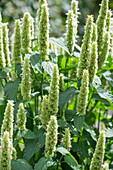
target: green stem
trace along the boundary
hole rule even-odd
[[[63,157],[63,155],[62,155],[57,164],[59,167],[59,163],[60,164]]]

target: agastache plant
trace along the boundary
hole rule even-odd
[[[59,86],[59,90],[60,92],[64,91],[64,77],[62,73],[60,75]]]
[[[107,14],[106,25],[106,29],[109,33],[110,29],[111,23],[111,18],[112,14],[111,10],[108,10]]]
[[[71,136],[69,128],[66,128],[65,130],[65,134],[63,138],[63,144],[65,148],[69,151],[70,151],[71,145]]]
[[[72,0],[71,5],[71,9],[73,10],[74,18],[74,34],[76,40],[77,29],[78,23],[78,19],[77,21],[78,17],[78,1],[74,0]]]
[[[17,116],[17,126],[19,130],[25,130],[26,126],[26,115],[23,103],[20,103],[19,106],[19,108]]]
[[[41,115],[41,120],[43,128],[46,129],[47,129],[47,125],[49,121],[48,110],[48,100],[47,95],[43,97],[42,108],[41,113],[40,117]]]
[[[15,21],[14,37],[13,48],[13,61],[15,64],[16,65],[20,63],[21,63],[22,58],[21,57],[21,33],[20,20],[19,19]]]
[[[46,3],[42,5],[42,10],[39,23],[39,35],[38,40],[39,46],[39,50],[42,60],[46,60],[48,58],[49,52],[49,15],[47,3]]]
[[[3,35],[2,28],[1,17],[1,13],[0,15],[0,69],[6,68],[5,67],[5,60],[3,50]]]
[[[34,38],[34,18],[32,16],[30,19],[31,23],[29,24],[31,24],[30,29],[31,27],[31,40],[35,39]],[[31,48],[35,47],[34,46],[34,41],[31,41]]]
[[[50,87],[49,95],[48,100],[48,109],[49,119],[52,115],[56,116],[58,111],[58,106],[59,92],[59,77],[58,73],[59,75],[58,70],[58,66],[56,65],[54,65],[52,76]]]
[[[9,54],[10,56],[9,51],[9,40],[8,33],[9,31],[7,27],[7,24],[2,24],[3,36],[3,50],[6,64],[6,67],[8,67],[10,63],[10,57]]]
[[[97,170],[101,170],[102,168],[102,164],[104,159],[105,145],[105,132],[101,132],[96,146],[95,152],[92,159],[91,163],[90,170],[95,170],[93,169]]]
[[[109,49],[110,40],[110,36],[109,32],[106,32],[104,37],[103,46],[101,54],[101,58],[98,57],[98,68],[101,69],[104,63],[105,62],[108,55]]]
[[[92,83],[94,80],[94,78],[96,74],[98,67],[98,54],[97,49],[98,51],[97,46],[97,28],[96,24],[93,24],[93,28],[92,41],[91,56],[90,60],[89,73],[89,81]]]
[[[51,158],[54,157],[54,152],[56,148],[57,141],[57,137],[58,129],[57,120],[55,116],[51,116],[50,120],[48,124],[47,132],[46,137],[45,148],[46,152],[45,155],[47,158]]]
[[[89,81],[92,83],[93,82],[97,71],[98,65],[97,56],[98,58],[97,47],[97,42],[93,42],[91,52],[90,64],[89,69]]]
[[[27,11],[24,15],[23,19],[22,30],[22,52],[24,55],[30,53],[31,49],[30,46],[31,48],[31,26],[30,28],[31,24],[30,21],[31,17],[29,13]]]
[[[13,109],[14,111],[13,105],[13,101],[9,100],[6,107],[4,115],[3,123],[1,129],[1,136],[3,136],[5,131],[8,131],[9,133],[9,138],[12,143],[13,129]]]
[[[11,159],[10,144],[9,133],[6,131],[5,131],[2,137],[1,144],[1,154],[0,169],[3,170],[11,170]]]
[[[94,22],[93,24],[93,28],[92,37],[92,42],[97,42],[97,26]]]
[[[72,54],[74,49],[75,40],[74,31],[74,17],[73,10],[69,10],[67,19],[66,32],[66,45],[68,49],[70,54]],[[67,58],[68,56],[68,54],[66,53]]]
[[[28,101],[30,100],[31,96],[31,87],[30,72],[30,67],[29,60],[26,56],[24,59],[23,71],[22,74],[21,88],[21,92],[23,97],[23,100]]]
[[[101,59],[102,53],[101,55],[103,48],[103,44],[105,33],[106,21],[108,9],[108,0],[102,0],[101,6],[98,17],[96,22],[97,26],[97,31],[98,37],[97,41],[98,49],[98,64],[99,62],[98,67],[100,70],[100,65],[99,65],[101,61]]]
[[[77,105],[77,112],[81,115],[85,115],[86,113],[86,109],[88,96],[89,88],[88,89],[89,81],[89,77],[88,73],[89,75],[88,70],[84,70],[83,72],[83,76],[81,84],[80,91],[78,96]]]
[[[39,0],[38,5],[37,18],[38,16],[38,27],[39,25],[42,11],[42,5],[47,3],[47,0]]]
[[[88,70],[89,66],[89,62],[91,54],[91,49],[90,51],[91,47],[91,42],[93,27],[93,18],[92,16],[88,16],[85,29],[85,34],[84,36],[82,45],[80,55],[80,60],[77,73],[78,74],[78,78],[81,78],[83,74],[83,70],[85,69]]]

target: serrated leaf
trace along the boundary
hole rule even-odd
[[[65,155],[69,153],[69,151],[63,147],[58,147],[56,150],[56,152],[59,152],[63,155]]]
[[[79,116],[81,115],[77,114],[74,116],[74,127],[79,131],[81,131],[81,129],[83,125],[85,118],[84,116]]]
[[[51,160],[49,158],[47,159],[44,157],[43,157],[38,161],[39,162],[35,164],[34,170],[46,170],[50,167],[54,165],[55,163]]]
[[[63,128],[69,127],[68,126],[67,122],[63,119],[59,119],[58,121],[58,125]]]
[[[72,118],[73,120],[75,113],[76,115],[76,111],[72,110],[67,110],[66,108],[65,113],[65,117],[67,121],[72,121]]]
[[[63,49],[65,50],[63,51],[65,51],[69,54],[70,54],[69,51],[64,42],[61,38],[56,38],[58,39],[54,38],[50,38],[50,42],[51,42],[57,46]]]
[[[66,103],[74,97],[77,91],[75,87],[71,87],[66,90],[67,91],[61,92],[61,94],[59,96],[59,102],[60,112],[61,114]]]
[[[32,168],[28,163],[26,160],[20,159],[16,159],[18,160],[12,160],[11,165],[12,169],[15,170],[32,170]]]
[[[31,157],[43,147],[45,143],[44,136],[44,130],[40,129],[34,134],[38,137],[35,139],[31,139],[27,140],[26,144],[25,144],[24,159],[28,161],[29,161]]]
[[[112,103],[113,103],[113,96],[109,90],[105,89],[100,86],[96,88],[98,89],[97,90],[100,97],[106,99]]]
[[[48,61],[49,62],[44,61],[42,64],[42,66],[45,72],[51,76],[52,76],[52,73],[54,65],[52,62]]]
[[[35,53],[30,56],[31,65],[33,68],[37,70],[41,73],[42,73],[42,64],[41,55],[40,57],[39,53]]]
[[[72,169],[77,170],[79,169],[77,165],[77,161],[76,161],[69,155],[65,155],[64,158],[65,161]]]
[[[105,77],[106,81],[107,79],[113,88],[113,75],[110,71],[106,70],[103,70],[102,73],[102,75]]]
[[[4,88],[4,91],[7,99],[10,100],[14,100],[15,101],[17,96],[17,92],[20,81],[20,78],[17,79],[13,82],[11,81],[6,84]]]
[[[0,71],[0,78],[6,78],[7,77],[7,73],[10,71],[6,68],[1,70]]]
[[[58,59],[55,53],[51,50],[50,50],[49,54],[51,57],[54,63],[56,64]]]
[[[26,129],[22,135],[25,139],[36,139],[38,137],[34,134],[35,133],[30,130],[28,128],[27,131]]]
[[[88,146],[87,142],[83,140],[80,140],[79,143],[72,143],[72,148],[73,152],[77,152],[78,154],[79,155],[80,155],[81,160],[85,160],[84,159],[89,157],[88,150],[89,147]]]
[[[86,131],[90,133],[90,134],[93,139],[93,140],[97,141],[96,136],[96,134],[92,127],[88,126],[85,122],[83,126]]]
[[[16,64],[16,69],[19,75],[20,74],[22,73],[22,66],[23,65],[19,64],[17,66]]]
[[[111,130],[111,128],[107,128],[109,129],[106,129],[105,135],[108,139],[109,138],[113,137],[113,127]]]
[[[106,104],[109,105],[110,105],[109,101],[106,99],[100,97],[98,93],[95,93],[92,97],[98,100],[98,101],[102,101],[101,102]]]

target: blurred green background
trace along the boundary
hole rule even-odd
[[[10,24],[9,23],[10,35],[13,31],[14,27],[14,20],[23,17],[24,12],[29,11],[33,17],[36,17],[36,13],[38,8],[38,0],[0,0],[0,10],[2,14],[3,18],[3,22],[9,22]],[[67,11],[71,8],[71,0],[48,0],[49,9],[50,17],[50,26],[51,24],[50,32],[50,36],[58,37],[62,36],[63,33],[65,33],[65,27],[66,15]],[[80,38],[79,37],[78,42],[80,45],[84,30],[84,26],[87,14],[88,15],[93,14],[95,17],[96,20],[98,13],[99,9],[99,5],[101,1],[102,0],[79,0],[79,13],[80,11],[81,15],[79,15],[79,22],[78,34]],[[113,11],[113,0],[110,0],[110,7]]]

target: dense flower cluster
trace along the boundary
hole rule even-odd
[[[57,133],[58,129],[57,120],[55,116],[51,116],[50,120],[48,124],[47,132],[46,137],[45,149],[46,151],[45,155],[48,159],[49,156],[50,158],[54,156],[54,152],[56,148],[57,140],[57,135],[58,131]]]
[[[21,59],[22,61],[21,56],[21,31],[20,24],[20,20],[16,20],[15,23],[14,37],[13,48],[13,63],[14,61],[15,65],[21,63]]]
[[[20,103],[18,112],[17,117],[17,127],[21,130],[25,130],[26,126],[25,127],[26,121],[26,115],[23,103]]]
[[[89,87],[88,89],[89,82],[89,78],[88,71],[86,70],[83,71],[83,76],[80,89],[80,92],[78,96],[77,105],[77,111],[80,115],[84,115],[86,113],[86,109],[88,97]]]
[[[93,27],[93,18],[92,16],[88,16],[85,29],[85,34],[83,39],[83,43],[81,49],[80,56],[80,60],[78,68],[78,77],[81,78],[83,74],[83,70],[85,69],[88,70],[89,66],[89,62],[91,54],[91,42]]]
[[[105,145],[105,132],[101,132],[96,146],[95,152],[93,156],[90,168],[90,170],[95,170],[93,169],[101,170],[102,168],[102,164],[104,159]]]
[[[30,67],[29,60],[26,56],[24,59],[24,63],[22,75],[21,87],[21,91],[23,98],[23,100],[28,101],[30,100],[31,96],[31,87],[30,72]]]

